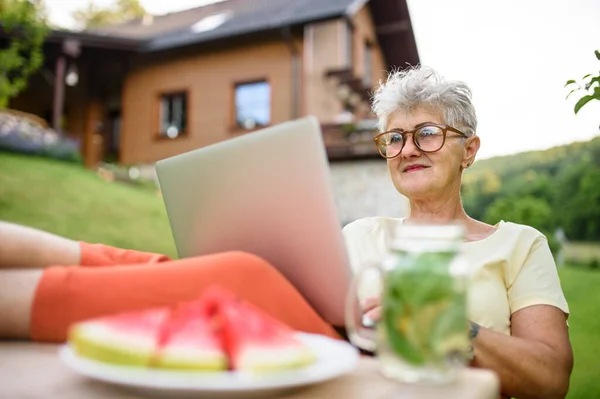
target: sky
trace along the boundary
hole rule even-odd
[[[567,80],[580,78],[587,74],[600,72],[600,61],[595,58],[594,50],[600,50],[600,0],[513,0],[491,1],[469,0],[407,0],[421,61],[435,68],[448,78],[463,80],[471,87],[479,121],[478,131],[481,141],[480,158],[535,149],[542,149],[574,141],[583,141],[600,134],[600,101],[589,103],[575,116],[572,108],[579,97],[574,95],[565,101],[568,90],[563,86]]]
[[[573,107],[579,96],[574,94],[569,100],[564,100],[568,91],[563,84],[570,79],[578,79],[589,73],[597,73],[600,69],[600,61],[596,60],[594,50],[600,50],[600,0],[505,0],[499,1],[463,0],[407,0],[421,62],[432,67],[449,79],[463,80],[471,87],[479,121],[478,133],[482,142],[479,159],[529,150],[543,149],[575,141],[584,141],[600,134],[600,102],[590,102],[575,116]],[[52,22],[72,28],[71,12],[85,5],[83,0],[45,0]],[[202,5],[211,0],[140,0],[141,4],[152,14],[162,14]],[[115,0],[94,0],[98,6],[110,5]]]

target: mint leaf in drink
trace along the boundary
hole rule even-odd
[[[450,302],[448,307],[445,311],[440,313],[433,324],[429,334],[430,340],[429,344],[436,355],[445,356],[453,352],[466,353],[469,345],[468,332],[468,321],[466,315],[466,294],[462,293],[455,293],[454,300]]]
[[[414,340],[408,337],[412,335],[408,329],[411,329],[410,322],[411,316],[409,311],[401,306],[384,306],[384,312],[382,321],[384,324],[385,332],[390,348],[405,361],[414,365],[419,365],[424,364],[425,359],[419,347],[414,344]]]
[[[382,320],[390,346],[394,351],[406,361],[414,365],[421,365],[438,354],[447,338],[457,336],[458,327],[462,321],[463,331],[466,324],[464,320],[465,314],[464,301],[455,290],[455,281],[449,270],[450,262],[454,259],[455,253],[403,253],[396,257],[396,265],[387,271],[383,300],[384,316]]]

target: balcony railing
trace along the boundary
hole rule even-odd
[[[324,124],[322,127],[324,141],[328,156],[330,161],[380,158],[375,145],[372,139],[375,133],[374,129],[361,126],[361,124]]]

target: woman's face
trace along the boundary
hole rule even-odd
[[[479,137],[473,136],[468,139],[448,130],[445,143],[439,151],[432,153],[423,153],[415,146],[412,135],[407,136],[405,146],[397,157],[388,160],[388,166],[393,183],[397,190],[403,195],[410,199],[428,198],[433,195],[439,195],[447,191],[455,190],[460,187],[462,169],[472,162],[479,147]],[[391,114],[388,121],[387,130],[401,130],[406,131],[413,130],[415,126],[427,122],[445,124],[441,112],[432,111],[424,107],[417,107],[409,113],[399,110]]]

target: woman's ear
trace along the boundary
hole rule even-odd
[[[480,138],[475,135],[468,138],[465,143],[465,153],[462,164],[462,168],[467,168],[471,166],[475,159],[477,153],[480,147]]]

